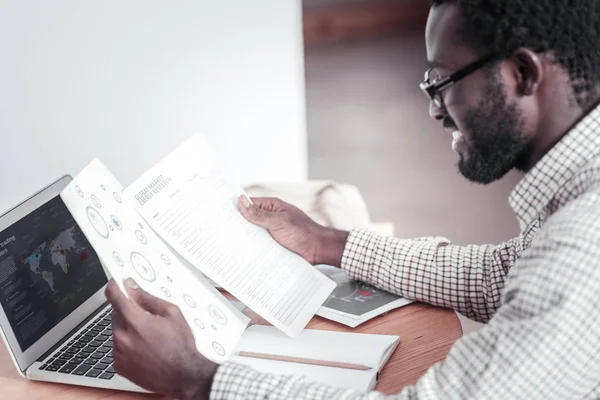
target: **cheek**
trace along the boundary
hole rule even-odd
[[[518,109],[520,112],[522,126],[520,127],[525,138],[530,139],[530,140],[534,139],[535,133],[539,131],[539,126],[541,121],[540,116],[540,111],[538,105],[533,99],[528,101],[524,101],[520,104]]]
[[[476,105],[480,101],[482,92],[480,87],[477,86],[478,83],[474,76],[469,76],[447,89],[444,95],[444,100],[447,107],[456,108],[470,108]]]

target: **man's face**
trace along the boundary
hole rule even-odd
[[[434,118],[442,121],[445,129],[452,132],[452,148],[458,153],[460,158],[458,165],[460,171],[468,180],[486,184],[499,179],[513,168],[523,169],[529,158],[530,146],[524,131],[526,126],[523,111],[513,99],[509,98],[500,65],[491,63],[464,78],[456,84],[442,92],[443,103],[440,108],[430,103],[430,114]],[[459,32],[461,21],[458,7],[453,4],[446,4],[432,8],[427,25],[426,40],[428,59],[434,68],[433,74],[443,78],[478,60],[479,56],[463,40]]]

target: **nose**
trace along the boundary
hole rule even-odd
[[[441,107],[436,106],[436,104],[432,101],[430,101],[429,106],[429,113],[431,118],[435,120],[441,120],[446,116],[446,112],[443,106]]]

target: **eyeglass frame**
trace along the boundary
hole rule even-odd
[[[431,82],[430,75],[434,68],[429,68],[424,75],[424,81],[418,85],[428,98],[438,107],[442,107],[444,103],[441,94],[443,91],[451,87],[472,73],[483,67],[488,63],[499,58],[496,54],[491,54],[466,66],[454,73],[444,78],[436,78]]]

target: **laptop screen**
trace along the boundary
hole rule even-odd
[[[97,255],[69,212],[61,198],[57,196],[10,226],[0,233],[0,301],[22,351],[26,350],[107,283],[107,279]]]

